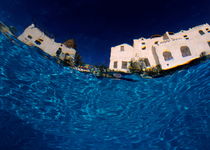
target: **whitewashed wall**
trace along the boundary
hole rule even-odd
[[[73,57],[74,57],[76,52],[75,49],[66,47],[66,46],[61,43],[58,43],[53,40],[55,39],[52,39],[45,35],[44,32],[41,31],[32,24],[33,25],[31,25],[25,29],[23,33],[18,37],[19,40],[30,46],[35,46],[41,49],[47,53],[52,56],[56,56],[56,51],[60,48],[62,48],[62,52],[67,53]],[[35,41],[40,39],[43,40],[40,45],[36,44]],[[32,37],[31,39],[27,36],[31,36]]]
[[[167,42],[163,43],[158,46],[156,46],[157,52],[162,69],[166,70],[181,65],[188,63],[193,60],[200,57],[201,53],[204,52],[207,54],[210,54],[210,48],[208,44],[208,41],[210,41],[210,34],[207,30],[208,28],[210,29],[209,25],[207,24],[205,25],[196,27],[191,29],[187,31],[182,31],[174,35],[170,35],[170,40]],[[182,57],[181,49],[180,51],[181,46],[188,46],[190,50],[192,56]],[[173,57],[173,59],[168,61],[165,61],[163,56],[163,52],[167,50],[171,52]],[[199,30],[201,30],[206,34],[202,35],[199,32]],[[183,36],[186,36],[186,34],[189,39],[187,39]]]
[[[149,62],[152,68],[153,67],[154,67],[158,65],[155,60],[154,57],[153,53],[152,52],[152,46],[156,46],[155,42],[158,42],[159,43],[162,38],[160,37],[155,37],[157,38],[143,39],[145,38],[135,39],[133,45],[134,45],[135,53],[135,60],[139,60],[141,58],[148,58]],[[144,43],[146,44],[143,44]]]
[[[122,71],[126,72],[129,70],[127,69],[122,69],[122,61],[130,62],[133,57],[135,52],[133,47],[127,44],[122,44],[111,48],[110,64],[109,67],[110,69],[118,71]],[[114,62],[117,61],[117,68],[114,68]],[[124,47],[124,51],[121,51],[121,47],[123,46]],[[127,67],[129,67],[129,63],[127,63]]]
[[[161,37],[149,38],[147,39],[143,38],[135,39],[133,42],[133,47],[127,44],[124,44],[117,46],[111,48],[110,64],[109,67],[111,69],[121,71],[129,71],[121,68],[121,66],[120,62],[125,61],[135,60],[139,60],[141,58],[148,58],[149,62],[151,66],[149,67],[154,67],[158,65],[161,65],[162,69],[165,70],[173,68],[177,66],[182,65],[188,63],[193,60],[200,57],[201,53],[205,52],[208,55],[210,55],[210,47],[208,43],[209,41],[210,43],[210,28],[209,24],[206,24],[198,26],[185,31],[183,30],[175,34],[170,34],[172,33],[167,32],[162,36]],[[181,49],[180,51],[181,46],[188,46],[190,50],[192,56],[182,57]],[[173,59],[166,61],[163,56],[163,51],[169,51],[172,53]],[[113,68],[114,61],[119,61],[117,69]],[[125,46],[125,51],[121,53],[120,48],[121,46]],[[204,33],[202,36],[199,32],[201,29]],[[164,37],[168,37],[169,38],[164,38]]]

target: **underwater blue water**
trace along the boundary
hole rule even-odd
[[[210,61],[206,61],[198,65],[193,66],[187,69],[178,71],[171,75],[154,79],[143,79],[134,75],[129,76],[139,82],[132,82],[109,79],[98,79],[93,76],[81,73],[60,65],[53,60],[45,58],[36,48],[31,48],[19,43],[19,46],[13,44],[0,34],[0,150],[14,149],[17,150],[121,150],[206,150],[210,148],[210,121],[209,114],[210,106],[209,102],[210,98]]]

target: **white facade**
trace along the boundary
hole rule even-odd
[[[186,31],[181,31],[175,34],[171,32],[167,32],[161,36],[156,36],[148,39],[142,38],[133,40],[133,46],[127,45],[129,44],[124,44],[117,46],[111,48],[111,52],[110,63],[109,67],[111,70],[127,72],[130,70],[122,66],[122,62],[127,62],[127,68],[131,60],[137,61],[142,60],[146,60],[146,64],[145,68],[152,68],[160,65],[163,70],[167,70],[175,67],[189,63],[189,62],[202,56],[203,55],[210,55],[210,27],[208,23],[203,25],[197,26]],[[123,51],[120,50],[123,45],[125,47]],[[116,65],[117,62],[117,67]]]
[[[129,65],[128,62],[135,56],[134,48],[131,46],[127,44],[121,44],[121,45],[114,47],[111,48],[112,53],[111,54],[110,60],[110,64],[109,68],[113,70],[119,71],[123,71],[126,72],[127,70],[128,65]],[[124,64],[125,67],[122,67],[123,63],[124,62],[128,63],[127,64]]]
[[[67,54],[73,58],[74,58],[76,51],[75,49],[66,47],[64,44],[55,42],[54,39],[49,38],[48,36],[44,34],[45,33],[41,31],[33,24],[31,25],[25,29],[23,33],[18,37],[19,40],[30,46],[35,46],[41,49],[47,53],[52,56],[56,56],[56,52],[59,50],[61,50],[63,54]]]

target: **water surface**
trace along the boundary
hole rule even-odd
[[[46,150],[122,150],[206,150],[210,147],[209,105],[210,95],[210,61],[206,61],[200,64],[164,77],[153,79],[143,79],[134,75],[129,77],[138,80],[138,82],[132,82],[109,79],[98,79],[91,75],[81,73],[60,65],[53,60],[48,59],[41,55],[39,51],[35,48],[30,48],[22,44],[16,46],[0,35],[0,143],[0,149],[33,150],[41,149]]]

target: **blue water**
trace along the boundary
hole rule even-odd
[[[16,150],[120,150],[207,150],[210,146],[210,121],[209,114],[210,106],[209,102],[210,98],[210,61],[206,61],[200,64],[164,77],[153,79],[143,79],[134,75],[130,77],[139,81],[133,82],[109,79],[98,79],[93,76],[81,73],[62,66],[58,64],[53,60],[48,59],[41,55],[36,48],[30,48],[22,44],[16,46],[0,35],[0,150],[5,150],[9,149]]]

